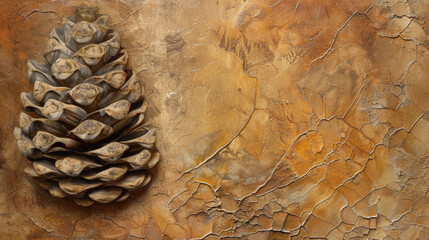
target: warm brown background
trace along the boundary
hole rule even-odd
[[[429,0],[339,0],[204,0],[138,1],[2,1],[0,5],[0,103],[1,107],[0,204],[0,239],[228,239],[304,239],[308,238],[347,239],[429,239],[429,53]],[[150,186],[136,193],[125,203],[80,208],[70,200],[53,198],[22,174],[27,161],[19,155],[13,133],[21,107],[18,93],[32,89],[26,78],[26,59],[42,60],[42,53],[50,31],[64,15],[73,13],[73,6],[83,2],[99,7],[101,13],[109,14],[114,29],[120,31],[122,44],[130,52],[130,64],[144,83],[149,107],[147,118],[158,130],[157,144],[162,156]]]

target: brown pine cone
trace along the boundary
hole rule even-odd
[[[147,104],[144,100],[144,88],[134,72],[127,69],[128,54],[126,50],[121,48],[118,31],[110,30],[108,16],[97,14],[98,8],[82,5],[76,8],[76,15],[66,16],[62,19],[62,27],[52,29],[44,55],[47,65],[28,60],[28,78],[34,85],[34,91],[30,93],[25,92],[21,93],[21,100],[24,108],[29,114],[21,113],[19,121],[20,128],[14,128],[20,153],[32,162],[25,170],[28,175],[34,178],[55,197],[71,197],[79,206],[91,206],[94,202],[107,203],[115,201],[123,201],[128,198],[129,192],[140,188],[148,184],[151,178],[147,170],[155,166],[159,159],[159,154],[154,147],[155,139],[155,129],[142,125]]]

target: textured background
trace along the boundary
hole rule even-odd
[[[429,239],[429,233],[429,38],[429,0],[423,0],[277,0],[269,0],[73,1],[2,1],[0,5],[0,124],[0,239],[290,239]],[[19,93],[32,89],[26,78],[26,59],[42,60],[42,53],[50,31],[64,15],[73,13],[73,6],[83,2],[100,7],[100,12],[109,15],[113,28],[120,32],[122,45],[130,52],[130,65],[144,83],[149,107],[147,118],[158,130],[157,146],[163,157],[153,173],[155,177],[149,187],[134,193],[127,202],[108,205],[95,205],[89,208],[78,207],[70,200],[53,198],[24,175],[23,168],[28,162],[19,155],[13,135],[20,110]]]

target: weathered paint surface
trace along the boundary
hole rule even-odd
[[[0,238],[13,239],[317,239],[429,239],[429,54],[429,0],[346,1],[310,0],[220,0],[206,1],[188,0],[166,1],[24,1],[0,2],[0,87],[1,91],[0,142]],[[13,134],[21,107],[18,93],[32,89],[26,78],[26,59],[41,59],[49,31],[64,15],[73,13],[73,6],[82,3],[99,6],[101,12],[109,15],[114,28],[120,32],[122,45],[129,51],[131,67],[144,83],[149,107],[146,120],[158,130],[157,146],[162,156],[149,187],[134,194],[124,203],[80,208],[69,200],[53,198],[24,175],[23,169],[27,162],[18,152]]]

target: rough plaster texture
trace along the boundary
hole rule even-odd
[[[429,68],[429,0],[328,1],[318,0],[238,0],[116,1],[24,1],[1,1],[0,6],[1,147],[0,164],[0,235],[3,239],[310,239],[429,239],[429,84],[428,80]],[[129,51],[131,67],[144,83],[149,107],[147,117],[158,132],[157,145],[162,157],[154,172],[155,176],[149,187],[132,195],[128,202],[82,208],[68,200],[53,198],[24,175],[23,170],[27,162],[18,152],[12,133],[20,111],[19,92],[31,90],[31,85],[26,78],[26,59],[40,59],[50,30],[65,14],[73,13],[73,6],[83,2],[100,7],[100,12],[110,15],[113,28],[120,32],[122,45]]]

